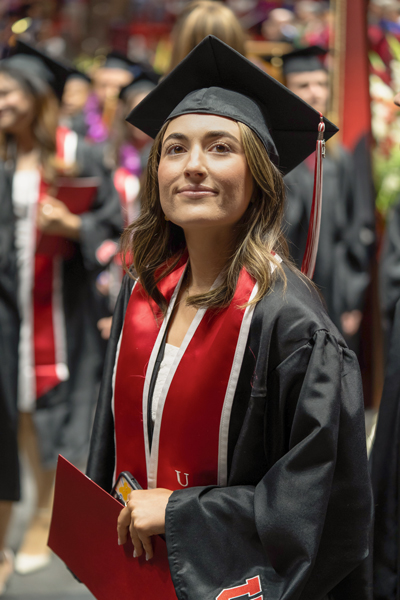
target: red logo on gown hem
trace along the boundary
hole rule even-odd
[[[260,593],[260,595],[251,599],[252,600],[263,600],[260,577],[256,576],[246,580],[245,584],[225,589],[216,597],[216,600],[232,600],[246,596],[251,597],[255,595]]]

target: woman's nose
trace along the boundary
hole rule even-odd
[[[190,176],[203,176],[206,174],[206,170],[203,152],[199,147],[195,147],[188,152],[187,157],[187,161],[185,167],[185,173]]]

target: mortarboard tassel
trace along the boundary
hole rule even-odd
[[[308,233],[306,247],[302,263],[301,272],[311,279],[314,274],[319,241],[321,217],[323,180],[322,181],[323,169],[323,159],[325,156],[325,141],[324,139],[325,125],[322,114],[320,112],[320,122],[318,126],[318,137],[316,147],[316,151],[314,177],[314,185],[312,205]]]

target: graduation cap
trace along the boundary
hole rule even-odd
[[[322,194],[322,160],[324,152],[323,134],[327,140],[338,131],[337,127],[284,86],[216,37],[208,36],[194,48],[190,54],[159,83],[127,117],[127,121],[154,138],[167,120],[186,114],[198,113],[222,116],[244,123],[255,132],[265,146],[271,160],[285,175],[316,150],[316,165],[314,194],[307,244],[302,270],[311,278],[314,271],[319,235]]]
[[[120,69],[128,71],[133,73],[132,68],[137,65],[122,53],[114,50],[106,55],[105,61],[101,67],[102,68],[116,69]]]
[[[83,81],[89,84],[91,83],[91,79],[87,74],[80,70],[79,69],[71,68],[70,73],[68,77],[68,81],[75,79]]]
[[[329,51],[319,46],[315,45],[308,47],[295,50],[286,54],[281,57],[283,64],[282,69],[285,76],[292,73],[309,72],[320,70],[326,70],[325,66],[322,60]]]
[[[135,77],[134,81],[121,89],[119,96],[119,98],[123,100],[132,93],[139,93],[143,91],[149,92],[155,89],[160,78],[158,74],[149,67],[143,67],[139,75]]]
[[[167,120],[184,114],[195,113],[211,114],[230,118],[244,123],[256,133],[266,148],[272,160],[285,175],[315,151],[321,115],[288,89],[219,39],[209,35],[158,84],[127,117],[127,121],[154,138]],[[325,139],[332,137],[338,130],[336,126],[324,117]]]
[[[18,40],[11,56],[1,60],[0,65],[11,68],[16,71],[20,71],[24,77],[28,80],[35,90],[38,86],[38,81],[47,83],[53,90],[58,98],[61,100],[65,83],[72,71],[67,67],[39,50],[20,40]]]

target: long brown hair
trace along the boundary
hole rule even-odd
[[[173,46],[169,71],[171,71],[192,50],[208,35],[214,35],[237,51],[244,55],[245,53],[245,41],[246,37],[242,27],[236,16],[230,8],[220,2],[211,0],[196,0],[186,5],[181,14],[172,32]]]
[[[43,175],[45,179],[51,182],[54,178],[56,173],[56,134],[58,122],[58,100],[49,85],[38,81],[38,85],[32,86],[27,78],[18,70],[4,65],[0,67],[0,72],[5,74],[15,80],[25,93],[29,94],[34,99],[34,111],[35,115],[32,125],[33,136],[40,153],[40,163],[43,169]],[[0,131],[0,157],[4,160],[16,158],[11,155],[12,151],[11,143],[12,135]]]
[[[243,267],[258,281],[258,291],[251,303],[255,303],[268,293],[272,283],[271,262],[276,268],[274,276],[279,273],[286,284],[285,272],[275,253],[290,264],[289,251],[281,226],[284,210],[285,190],[282,175],[270,160],[266,149],[256,134],[247,126],[238,121],[245,155],[254,180],[254,189],[251,201],[245,213],[235,227],[236,237],[236,244],[230,260],[224,272],[222,283],[216,288],[206,293],[188,297],[186,302],[197,307],[222,308],[230,303],[234,295],[240,271]],[[186,249],[185,235],[182,228],[165,219],[160,202],[158,180],[158,169],[163,138],[169,122],[166,122],[156,138],[149,157],[145,182],[141,197],[142,212],[139,218],[126,229],[122,237],[122,245],[125,269],[133,276],[126,265],[133,257],[133,266],[144,289],[164,312],[168,305],[157,287],[157,283],[175,268]]]

